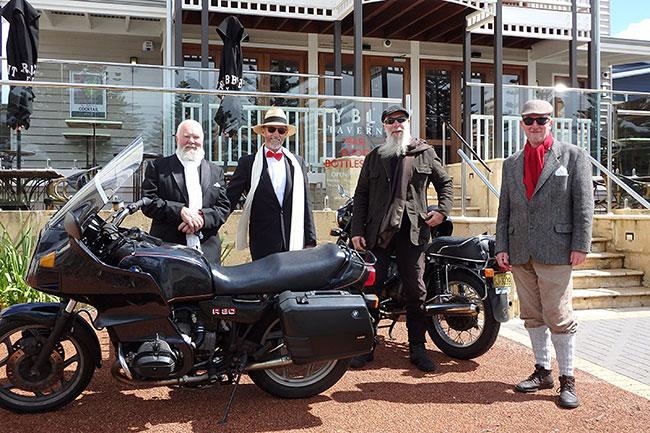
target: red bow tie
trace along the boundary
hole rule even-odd
[[[266,157],[269,158],[274,158],[279,161],[280,161],[283,155],[283,154],[281,151],[276,153],[270,150],[268,150],[266,154]]]

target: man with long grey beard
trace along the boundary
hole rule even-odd
[[[152,219],[150,233],[164,241],[190,246],[202,251],[205,258],[211,263],[220,264],[221,247],[218,230],[228,217],[231,208],[227,197],[223,169],[204,159],[203,140],[204,136],[202,128],[198,122],[188,119],[179,124],[175,138],[177,146],[176,153],[170,156],[156,159],[147,166],[142,187],[143,195],[152,199],[151,203],[142,208],[144,214]]]
[[[372,288],[373,293],[380,294],[386,280],[391,253],[395,252],[398,269],[405,290],[406,304],[406,319],[410,352],[410,362],[422,371],[431,372],[436,368],[433,361],[428,357],[425,346],[427,320],[424,310],[426,287],[423,280],[424,266],[424,249],[430,238],[430,227],[438,225],[449,215],[453,201],[453,188],[451,179],[444,169],[434,149],[423,140],[411,137],[409,114],[405,108],[399,105],[393,105],[384,110],[381,117],[386,137],[385,143],[372,150],[365,158],[355,193],[351,234],[354,247],[358,250],[370,250],[377,257],[375,283]],[[427,189],[430,183],[434,184],[439,201],[437,210],[427,212]],[[374,358],[374,351],[368,354],[361,355],[353,359],[351,366],[358,369]],[[379,311],[371,311],[376,324]]]

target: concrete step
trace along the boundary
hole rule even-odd
[[[470,206],[466,207],[466,215],[464,216],[471,217],[478,217],[480,216],[481,208],[479,207],[468,207]],[[453,207],[451,211],[451,216],[461,216],[462,214],[462,209],[459,205],[459,207]]]
[[[646,307],[650,306],[650,288],[641,286],[633,286],[631,287],[609,288],[574,289],[573,294],[573,308],[577,310],[634,307]]]
[[[592,238],[591,251],[594,252],[604,252],[606,251],[607,243],[610,239],[603,237],[594,237]]]
[[[579,270],[600,269],[613,269],[622,268],[625,255],[621,253],[601,252],[594,252],[587,254],[587,259],[583,264],[573,269]]]
[[[577,270],[573,272],[573,281],[574,289],[610,288],[616,288],[640,286],[643,275],[642,271],[631,269],[589,269],[587,270]]]
[[[459,207],[459,209],[462,205],[462,198],[459,194],[458,196],[454,196],[453,206],[455,207]],[[438,200],[437,195],[431,195],[433,196],[428,195],[427,198],[429,204],[437,204]],[[471,196],[466,196],[466,204],[468,207],[471,203]]]

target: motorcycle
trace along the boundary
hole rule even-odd
[[[447,219],[432,229],[432,239],[426,248],[424,281],[428,290],[424,308],[429,322],[428,334],[438,348],[451,357],[467,360],[480,356],[491,348],[497,337],[501,324],[508,320],[510,303],[507,297],[512,283],[511,273],[500,269],[496,262],[494,237],[482,235],[466,238],[452,236],[453,222]],[[392,332],[397,321],[406,314],[404,294],[395,258],[392,256],[380,296],[377,328],[388,327],[389,338],[393,338]],[[354,199],[345,193],[339,184],[339,193],[347,201],[336,211],[337,229],[332,229],[329,235],[336,236],[338,244],[351,246],[351,225]],[[390,325],[378,325],[385,319],[390,321]]]
[[[143,142],[139,137],[73,196],[48,222],[40,234],[25,278],[30,287],[62,298],[60,303],[37,303],[14,305],[0,312],[0,407],[19,413],[34,413],[55,410],[74,400],[87,387],[95,370],[102,366],[102,354],[95,330],[106,329],[115,354],[110,371],[116,380],[134,386],[177,386],[194,387],[234,384],[222,422],[226,419],[242,373],[247,373],[256,385],[272,395],[284,398],[306,398],[320,393],[334,385],[345,373],[352,357],[371,350],[374,335],[368,307],[378,299],[349,292],[374,281],[374,269],[350,248],[331,243],[312,249],[274,254],[255,262],[229,267],[211,264],[195,248],[165,243],[137,228],[121,228],[124,217],[137,211],[148,199],[118,208],[105,219],[98,212],[114,196],[120,186],[135,173],[142,160]]]

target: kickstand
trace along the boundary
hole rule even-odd
[[[397,320],[393,320],[391,324],[389,326],[388,334],[390,339],[393,340],[394,340],[393,334],[392,333],[395,326],[397,322]]]
[[[243,372],[244,372],[247,362],[248,354],[244,354],[239,360],[239,364],[237,368],[237,375],[235,380],[233,389],[230,396],[225,412],[222,419],[218,424],[225,424],[236,392]]]

